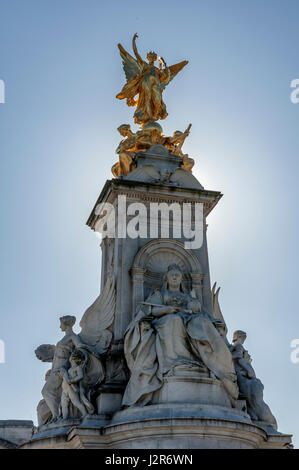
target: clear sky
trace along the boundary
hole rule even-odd
[[[187,59],[191,62],[170,85],[164,94],[169,116],[162,124],[166,135],[193,122],[192,130],[184,148],[196,162],[194,174],[207,189],[223,191],[224,196],[208,219],[208,234],[211,276],[222,288],[220,300],[231,338],[234,329],[242,329],[248,332],[247,344],[257,375],[265,385],[265,398],[277,419],[281,431],[294,434],[294,442],[299,448],[299,365],[290,362],[290,340],[299,337],[298,302],[298,140],[299,106],[290,101],[290,81],[299,77],[298,44],[299,1],[295,0],[166,0],[162,1],[40,0],[0,0],[0,77],[6,84],[6,104],[0,104],[1,206],[1,309],[0,338],[6,343],[6,364],[0,364],[0,419],[36,419],[36,409],[48,365],[35,359],[34,350],[41,343],[56,343],[61,338],[58,317],[65,314],[75,314],[79,319],[98,294],[100,274],[100,242],[85,223],[105,181],[111,177],[110,168],[116,160],[115,151],[120,139],[117,128],[122,123],[132,123],[133,110],[114,98],[125,82],[117,46],[118,41],[130,51],[133,33],[139,32],[138,44],[141,55],[153,49],[171,64]]]

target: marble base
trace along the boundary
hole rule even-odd
[[[115,413],[111,421],[105,416],[88,416],[79,424],[74,422],[72,426],[61,427],[52,425],[39,430],[30,442],[23,444],[21,448],[40,449],[73,449],[77,448],[96,449],[241,449],[290,448],[291,436],[279,433],[274,430],[270,432],[252,423],[248,415],[240,410],[219,406],[199,405],[160,405],[151,405],[141,408],[133,407]]]
[[[185,377],[171,376],[169,377],[164,377],[164,383],[160,390],[154,393],[152,403],[155,404],[165,404],[188,403],[224,406],[231,408],[230,401],[220,381],[216,379],[205,377],[200,377],[196,376],[192,377]]]
[[[123,394],[121,393],[102,393],[98,396],[97,401],[97,406],[98,412],[102,414],[109,413],[111,414],[121,409],[122,399]]]

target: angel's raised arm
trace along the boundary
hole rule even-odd
[[[133,50],[136,58],[139,65],[142,66],[144,62],[140,55],[139,54],[136,45],[136,39],[138,38],[138,34],[136,32],[133,37],[132,43],[133,47]]]

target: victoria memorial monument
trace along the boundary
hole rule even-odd
[[[189,64],[186,60],[170,66],[154,52],[148,52],[146,59],[138,54],[136,33],[133,38],[133,56],[118,44],[126,79],[126,83],[116,97],[134,108],[134,124],[121,124],[118,128],[121,140],[116,150],[117,160],[112,167],[112,179],[107,180],[86,223],[91,229],[101,233],[102,269],[99,295],[84,314],[66,315],[56,319],[62,337],[57,344],[44,344],[37,347],[35,352],[38,359],[50,364],[37,408],[38,424],[29,440],[23,444],[22,448],[188,449],[201,448],[258,449],[291,448],[291,436],[278,431],[276,419],[263,397],[263,384],[255,373],[250,354],[246,349],[246,332],[238,330],[229,333],[219,305],[219,288],[211,287],[207,243],[207,218],[222,196],[221,192],[205,189],[191,172],[195,161],[183,152],[183,145],[191,130],[191,123],[182,131],[175,130],[171,136],[165,136],[160,122],[167,118],[167,109],[163,99],[164,88]],[[77,321],[80,326],[80,333],[75,333],[73,328]]]

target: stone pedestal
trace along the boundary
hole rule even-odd
[[[33,422],[25,420],[0,420],[0,449],[5,449],[14,448],[23,443],[27,441],[31,438],[34,428]]]
[[[230,408],[231,406],[229,399],[219,380],[206,377],[198,378],[197,376],[191,377],[177,377],[164,377],[164,383],[160,390],[154,393],[152,403],[155,404],[170,404],[187,403],[217,406],[222,406]]]
[[[100,394],[97,399],[97,409],[101,411],[102,414],[108,413],[111,414],[115,412],[121,408],[122,397],[122,393],[118,392],[113,393],[109,392],[105,392]]]
[[[115,413],[113,419],[109,421],[103,416],[89,416],[80,424],[75,422],[63,427],[51,426],[45,427],[43,431],[35,435],[31,441],[23,445],[22,448],[39,449],[77,449],[81,448],[92,449],[267,449],[278,449],[289,448],[291,441],[291,436],[274,432],[269,434],[262,428],[251,423],[249,416],[239,410],[217,406],[184,404],[186,405],[153,405],[142,408],[131,408]]]

